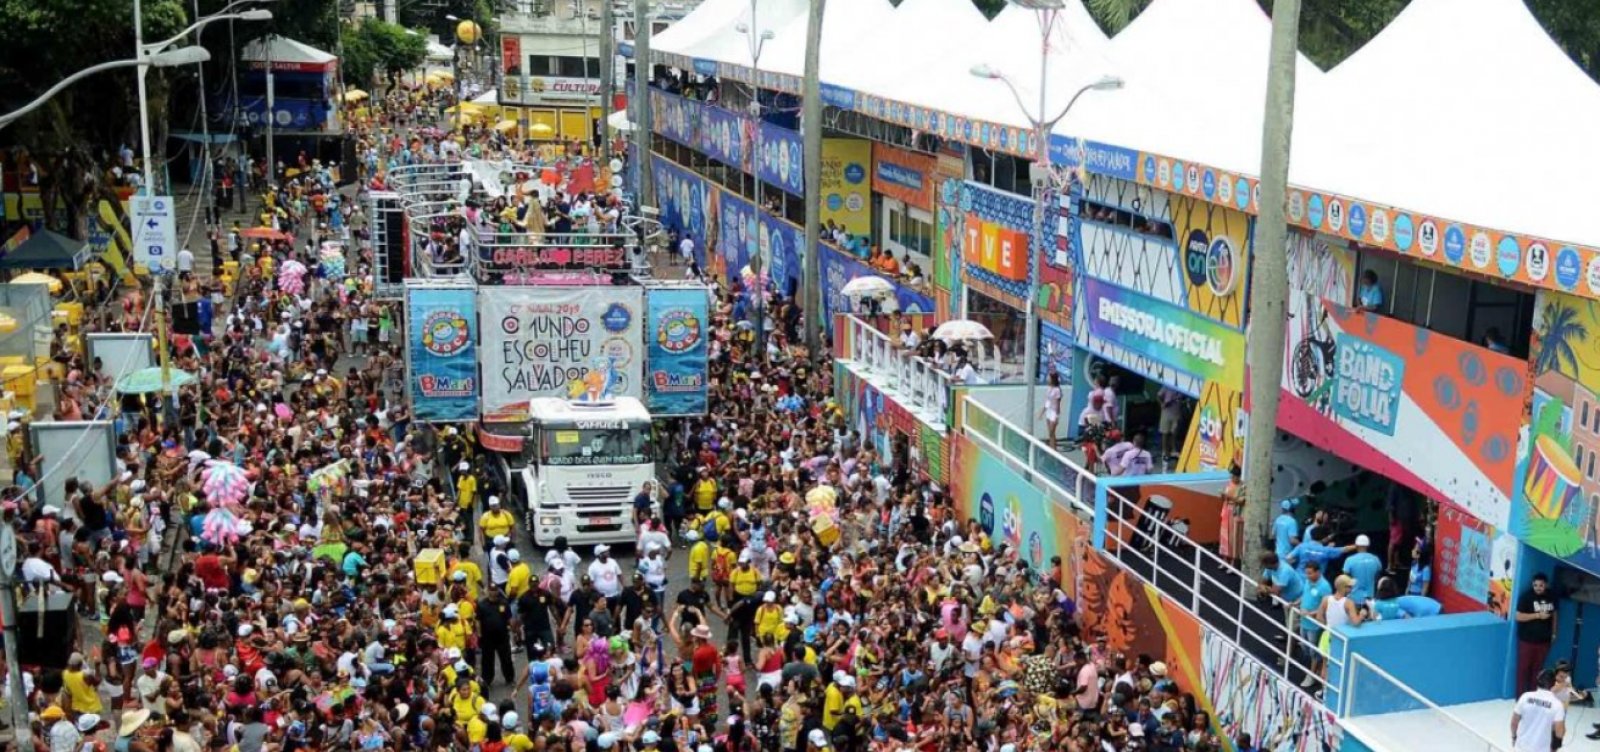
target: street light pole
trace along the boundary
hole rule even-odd
[[[17,563],[18,547],[14,526],[14,512],[6,512],[4,521],[0,521],[0,621],[4,624],[3,649],[7,667],[6,679],[9,698],[8,707],[9,722],[13,730],[15,748],[24,752],[34,749],[22,671],[18,655],[18,609],[16,601],[16,583],[14,577]],[[48,598],[48,587],[40,594],[41,598]]]
[[[599,131],[600,137],[599,152],[601,164],[609,164],[611,154],[609,117],[611,113],[614,93],[615,65],[616,52],[614,48],[615,32],[613,0],[602,0],[598,50],[600,61],[600,114]]]
[[[187,47],[146,58],[112,61],[95,65],[75,73],[59,82],[31,102],[16,110],[0,116],[0,128],[8,126],[41,106],[50,99],[72,84],[89,76],[107,70],[126,67],[142,66],[169,67],[200,62],[209,59],[209,54],[201,47]]]
[[[136,73],[136,86],[140,112],[141,148],[141,162],[143,179],[142,192],[152,196],[155,192],[153,180],[153,169],[151,161],[151,143],[149,109],[147,94],[146,71],[142,65]],[[146,54],[143,38],[142,19],[142,0],[133,0],[133,7],[135,38],[135,58],[143,58]]]
[[[1079,88],[1054,118],[1047,115],[1048,69],[1051,31],[1064,4],[1063,0],[1011,0],[1019,6],[1037,12],[1041,34],[1041,46],[1038,111],[1036,116],[1024,103],[1016,86],[1001,73],[983,64],[970,70],[973,76],[997,80],[1005,84],[1035,131],[1035,158],[1030,181],[1034,188],[1033,236],[1029,254],[1029,280],[1025,305],[1025,341],[1023,375],[1026,385],[1026,419],[1030,436],[1037,416],[1038,356],[1038,317],[1036,309],[1038,290],[1038,271],[1045,245],[1045,188],[1053,185],[1058,188],[1068,187],[1071,180],[1057,180],[1052,170],[1049,138],[1056,124],[1068,114],[1078,99],[1088,91],[1106,91],[1120,89],[1124,83],[1119,77],[1107,76]]]
[[[650,0],[635,0],[634,12],[635,24],[635,73],[633,106],[636,116],[634,123],[638,155],[639,195],[637,201],[638,206],[652,205],[656,203],[653,190],[652,157],[653,126],[650,97],[651,61],[651,31],[649,13]]]
[[[753,149],[754,155],[751,161],[754,184],[754,200],[757,216],[764,214],[763,185],[759,166],[763,141],[762,130],[762,107],[760,99],[760,60],[765,42],[773,38],[774,34],[770,29],[757,29],[757,0],[750,0],[751,19],[749,23],[739,22],[735,29],[746,36],[753,67],[752,102],[751,108],[755,118]],[[756,289],[751,301],[755,310],[755,355],[761,363],[766,361],[766,284],[761,280],[762,273],[771,269],[766,257],[769,246],[763,246],[758,240],[756,251],[750,263]]]

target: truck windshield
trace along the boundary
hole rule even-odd
[[[650,431],[648,426],[609,428],[600,429],[553,426],[546,426],[542,432],[542,464],[554,466],[643,464],[650,461],[649,454]]]

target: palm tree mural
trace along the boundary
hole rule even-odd
[[[1579,318],[1579,312],[1573,307],[1557,302],[1550,302],[1544,309],[1537,331],[1539,342],[1538,353],[1534,363],[1536,376],[1554,370],[1576,379],[1579,371],[1577,346],[1587,339],[1588,331],[1586,326]]]

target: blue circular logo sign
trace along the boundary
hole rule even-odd
[[[1172,182],[1174,190],[1179,191],[1183,190],[1185,179],[1184,165],[1180,162],[1174,163],[1172,178]]]
[[[1558,250],[1555,261],[1555,269],[1556,281],[1563,289],[1570,290],[1576,286],[1582,272],[1580,255],[1576,249],[1570,246],[1565,246]]]
[[[1234,190],[1235,204],[1238,209],[1244,210],[1248,207],[1251,200],[1251,186],[1246,178],[1241,177],[1236,180]]]
[[[1309,224],[1312,229],[1319,229],[1322,224],[1324,216],[1324,198],[1319,194],[1313,194],[1310,198],[1307,205],[1307,217]]]
[[[830,211],[840,211],[843,206],[843,199],[838,193],[830,193],[826,198],[827,205]]]
[[[1520,245],[1516,238],[1508,235],[1503,237],[1497,245],[1497,266],[1503,276],[1510,277],[1515,275],[1522,261],[1522,253]]]
[[[1156,180],[1156,159],[1152,156],[1147,155],[1144,160],[1144,178],[1147,183],[1154,183]]]
[[[1398,214],[1395,219],[1393,225],[1394,241],[1397,249],[1403,252],[1408,252],[1414,241],[1414,228],[1413,221],[1408,214]]]
[[[1214,197],[1216,189],[1216,178],[1214,174],[1211,170],[1207,170],[1203,173],[1202,182],[1202,190],[1205,197],[1209,199]]]
[[[844,177],[847,182],[853,184],[860,184],[865,178],[866,174],[865,169],[861,164],[856,163],[852,163],[845,166],[843,173]]]
[[[632,319],[632,313],[626,306],[620,303],[612,303],[601,317],[602,324],[606,330],[615,333],[619,333],[627,329]]]
[[[1363,205],[1356,203],[1351,206],[1348,215],[1348,227],[1351,237],[1358,239],[1362,238],[1365,234],[1367,221],[1366,211]]]
[[[1466,246],[1466,237],[1463,229],[1458,225],[1452,224],[1446,228],[1444,247],[1446,259],[1452,264],[1459,265],[1464,257]]]

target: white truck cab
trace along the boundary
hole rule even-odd
[[[638,538],[633,519],[633,499],[656,477],[651,447],[652,425],[650,413],[636,397],[619,397],[600,402],[587,403],[555,398],[534,398],[529,401],[529,436],[526,465],[520,469],[522,493],[534,545],[551,546],[562,535],[570,544],[633,543]]]

